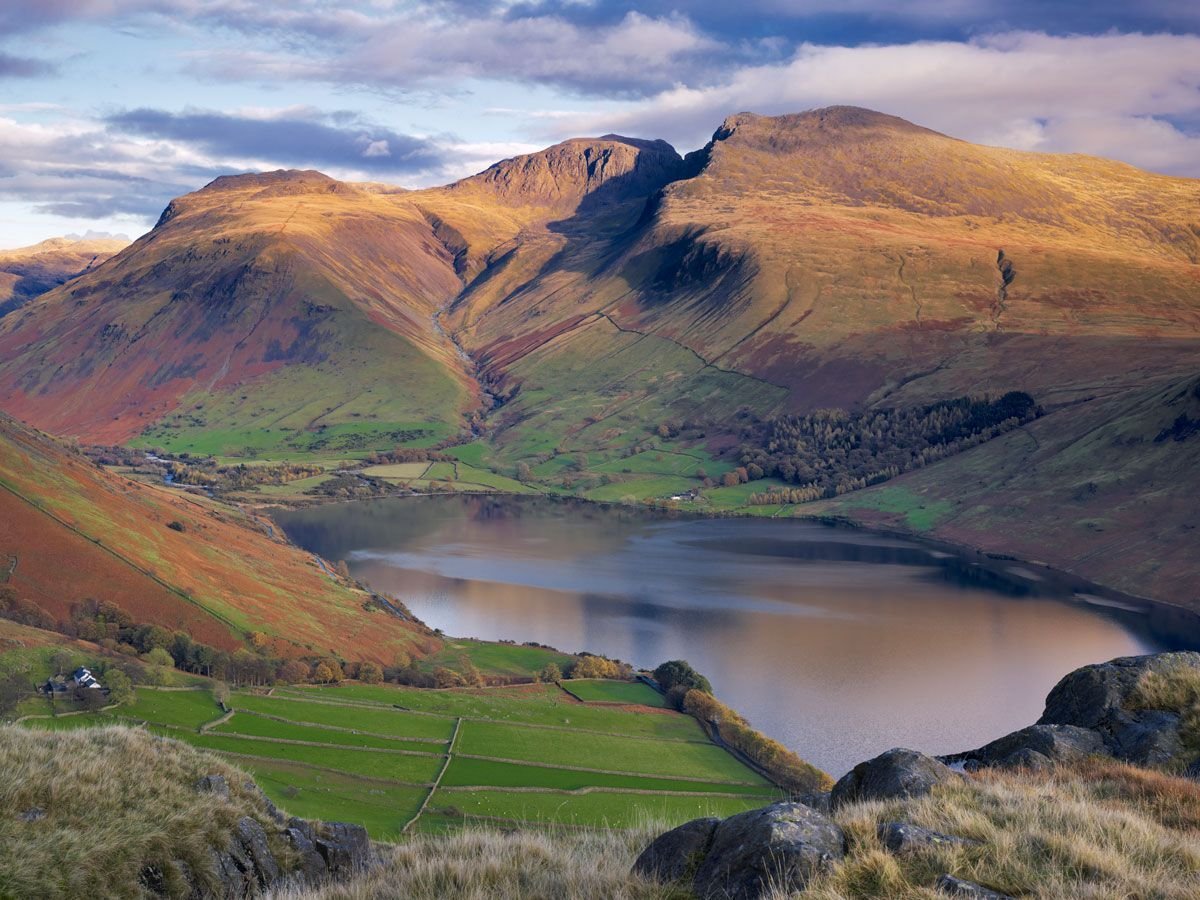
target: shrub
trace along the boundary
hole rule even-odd
[[[554,663],[549,663],[540,670],[536,675],[536,680],[540,682],[551,683],[556,683],[562,680],[563,674],[559,666]]]
[[[656,668],[653,673],[655,679],[664,690],[668,692],[678,686],[690,690],[699,690],[712,695],[712,687],[708,680],[694,669],[686,660],[672,660],[663,663]]]

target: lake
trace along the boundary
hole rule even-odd
[[[332,561],[345,559],[356,577],[405,601],[422,620],[454,636],[541,642],[568,651],[588,650],[650,668],[667,659],[685,658],[711,679],[717,695],[766,732],[836,777],[858,762],[897,745],[938,754],[969,749],[1037,720],[1047,692],[1062,675],[1083,664],[1163,649],[1145,617],[1116,605],[1084,602],[1074,588],[1049,573],[952,552],[912,540],[786,520],[672,518],[630,509],[545,499],[456,495],[335,504],[273,514],[295,543]]]

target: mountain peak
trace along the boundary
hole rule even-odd
[[[664,140],[647,140],[608,134],[598,138],[572,138],[537,152],[500,161],[482,172],[452,185],[453,190],[483,190],[507,200],[533,206],[576,205],[586,197],[602,202],[619,202],[636,197],[645,197],[683,174],[683,161],[673,147]]]
[[[919,134],[944,137],[937,132],[917,125],[902,118],[860,107],[842,105],[812,109],[798,113],[775,116],[767,116],[749,112],[741,112],[727,117],[712,137],[714,142],[727,140],[735,135],[752,139],[767,137],[775,139],[788,138],[795,142],[814,143],[850,137],[879,136],[890,134]]]

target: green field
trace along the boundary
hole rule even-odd
[[[234,709],[241,709],[293,721],[344,728],[391,736],[448,739],[453,729],[453,721],[447,718],[412,714],[393,709],[379,708],[347,707],[323,702],[314,702],[278,697],[266,697],[252,694],[238,693],[230,701]]]
[[[442,665],[454,668],[464,659],[468,659],[479,669],[492,674],[526,676],[552,663],[562,668],[568,666],[575,659],[570,655],[543,647],[459,639],[447,640],[444,649],[422,661],[427,671]]]
[[[604,702],[641,705],[660,708],[666,708],[665,699],[661,693],[642,682],[627,682],[599,679],[575,679],[564,682],[563,686],[569,692],[585,702]]]
[[[139,686],[134,704],[98,713],[27,719],[29,727],[61,729],[143,721],[152,732],[225,755],[254,774],[270,797],[290,814],[362,823],[376,839],[396,839],[406,830],[439,831],[458,827],[477,818],[529,827],[587,824],[620,828],[649,821],[675,823],[709,812],[724,814],[763,805],[782,793],[707,739],[694,719],[671,710],[636,709],[662,699],[646,685],[590,679],[570,683],[587,699],[583,703],[553,683],[485,689],[432,690],[352,683],[328,687],[282,687],[272,692],[233,691],[228,703],[235,713],[219,724],[211,724],[222,715],[211,690],[168,691]],[[548,653],[544,649],[480,644],[502,654]],[[426,798],[430,801],[418,821],[412,821]],[[440,786],[428,796],[440,775]]]
[[[721,797],[678,795],[652,795],[612,792],[601,792],[576,795],[544,792],[480,791],[465,792],[439,789],[430,802],[430,813],[461,817],[469,822],[473,817],[618,828],[636,827],[648,823],[679,823],[703,816],[727,816],[764,805],[764,798]]]
[[[617,735],[585,733],[563,729],[548,734],[546,730],[494,722],[466,721],[463,725],[455,751],[462,754],[638,774],[678,775],[705,781],[723,781],[762,784],[762,779],[748,770],[732,756],[711,743],[675,742],[666,747],[656,741]]]

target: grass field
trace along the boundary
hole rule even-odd
[[[665,698],[659,692],[642,682],[628,682],[600,679],[573,679],[564,683],[564,688],[579,699],[588,702],[604,702],[641,705],[660,708],[666,708]]]
[[[431,690],[351,683],[338,686],[277,688],[272,694],[234,690],[228,702],[234,715],[202,732],[199,727],[222,716],[211,690],[168,691],[139,686],[134,704],[98,713],[27,719],[27,727],[70,731],[121,721],[145,722],[151,731],[221,754],[252,772],[273,801],[293,814],[361,823],[378,839],[396,839],[404,830],[439,831],[458,828],[476,818],[527,827],[585,824],[624,828],[652,820],[679,822],[710,811],[718,815],[755,807],[781,795],[779,790],[706,739],[694,719],[670,710],[636,708],[658,698],[651,688],[633,683],[581,680],[573,685],[589,698],[583,703],[552,683],[488,689]],[[521,653],[545,650],[499,645],[502,652]],[[427,796],[429,801],[419,820],[411,823]],[[440,786],[428,796],[440,773]]]
[[[441,651],[422,660],[427,671],[445,664],[453,667],[464,658],[468,659],[480,670],[494,674],[527,676],[552,663],[562,668],[573,662],[573,656],[554,650],[549,650],[543,647],[459,639],[448,640]]]

